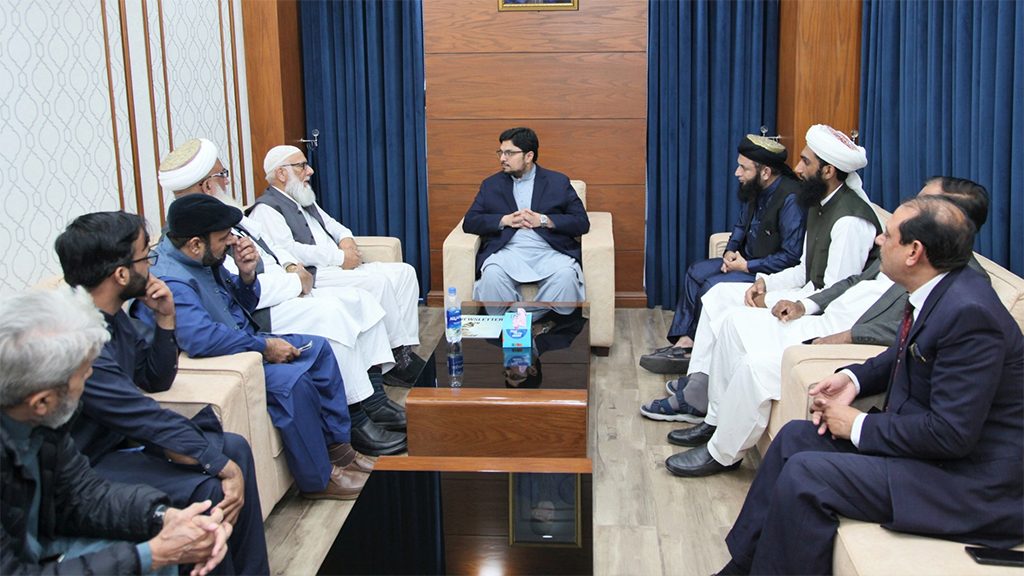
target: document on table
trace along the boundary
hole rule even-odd
[[[502,326],[503,316],[471,315],[462,315],[462,334],[463,338],[479,338],[492,339],[500,337]]]

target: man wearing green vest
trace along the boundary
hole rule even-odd
[[[857,171],[867,165],[866,151],[840,132],[828,126],[819,124],[811,127],[806,134],[807,146],[802,150],[796,172],[802,179],[797,196],[798,202],[808,210],[806,230],[802,257],[797,265],[773,274],[758,274],[754,284],[731,283],[716,285],[702,299],[703,306],[690,358],[683,358],[675,373],[687,373],[689,377],[667,382],[670,398],[653,402],[640,410],[644,415],[673,413],[689,416],[678,419],[690,422],[703,418],[707,408],[707,379],[712,351],[722,324],[731,311],[744,306],[770,307],[780,299],[799,299],[849,276],[859,273],[878,256],[874,238],[882,231],[879,221],[864,192]]]

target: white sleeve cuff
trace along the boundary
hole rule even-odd
[[[848,376],[852,381],[858,394],[860,393],[861,385],[860,387],[859,381],[856,375],[851,371],[847,369],[844,369],[839,372]]]
[[[855,446],[859,448],[861,433],[864,420],[868,414],[862,413],[856,417],[852,427],[851,434],[851,441]]]
[[[811,299],[804,298],[799,300],[803,305],[805,309],[804,315],[813,315],[819,313],[821,310],[820,306]]]

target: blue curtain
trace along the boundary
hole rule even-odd
[[[870,162],[864,171],[865,188],[873,200],[892,211],[902,199],[916,194],[925,178],[935,175],[948,175],[970,179],[986,186],[991,198],[990,218],[976,238],[976,250],[1019,275],[1024,275],[1024,138],[1024,0],[991,2],[957,1],[894,2],[881,0],[863,1],[862,72],[860,106],[860,133]]]
[[[405,261],[417,268],[423,297],[430,286],[427,204],[424,60],[421,1],[385,2],[358,0],[340,2],[319,0],[300,2],[307,136],[319,128],[319,145],[313,152],[314,182],[323,209],[360,235],[394,236],[402,241]]]
[[[775,136],[778,56],[778,0],[675,2],[655,0],[649,1],[647,191],[647,213],[645,279],[649,306],[673,307],[687,268],[692,262],[706,258],[708,237],[711,233],[731,230],[740,210],[735,176],[737,145],[746,133],[760,134],[762,124]]]

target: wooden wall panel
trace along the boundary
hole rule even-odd
[[[243,22],[247,89],[250,120],[250,142],[254,167],[252,168],[256,183],[265,182],[265,174],[262,169],[264,156],[271,147],[283,144],[297,144],[305,132],[304,99],[301,77],[301,38],[298,19],[298,6],[296,0],[278,0],[258,2],[241,2]],[[265,187],[257,185],[257,196]]]
[[[790,152],[790,164],[798,163],[800,152],[806,144],[804,136],[810,125],[824,123],[848,134],[859,125],[859,108],[862,0],[837,0],[826,2],[811,0],[782,0],[780,8],[780,36],[778,110],[779,133]]]
[[[645,164],[636,161],[635,152],[646,148],[646,121],[642,118],[630,119],[541,120],[513,119],[487,120],[436,120],[428,123],[428,162],[432,185],[473,182],[477,183],[500,170],[494,152],[499,146],[498,138],[502,131],[511,127],[527,125],[537,132],[540,143],[538,164],[563,173],[574,179],[584,180],[590,186],[598,184],[634,184],[645,180]]]
[[[428,179],[430,206],[431,292],[428,303],[440,303],[443,282],[441,251],[444,239],[467,210],[482,180],[499,170],[493,152],[498,146],[497,137],[503,129],[526,125],[537,131],[540,141],[540,165],[588,182],[588,209],[612,212],[617,254],[616,304],[645,305],[642,286],[646,148],[647,50],[647,0],[585,0],[575,12],[498,12],[496,2],[485,0],[424,0],[424,42],[426,54]],[[620,275],[623,265],[633,277]]]
[[[424,28],[424,45],[426,53],[519,53],[527,46],[531,52],[575,52],[646,51],[646,0],[585,0],[578,11],[561,12],[555,19],[542,12],[498,12],[494,0],[446,0],[438,2],[425,1],[423,8]]]
[[[516,54],[514,69],[524,72],[519,78],[511,78],[504,54],[468,54],[426,55],[425,70],[428,86],[426,99],[428,120],[460,118],[489,119],[500,113],[503,117],[524,118],[643,118],[646,113],[647,86],[646,53],[573,53],[569,54]],[[430,86],[431,78],[437,83]]]

